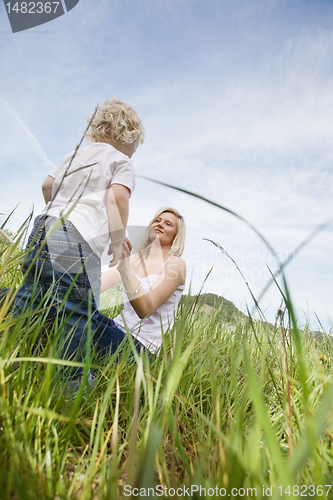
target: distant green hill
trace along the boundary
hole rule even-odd
[[[241,320],[248,318],[248,316],[243,313],[230,301],[221,296],[219,296],[213,293],[204,293],[198,296],[196,295],[187,297],[183,295],[182,297],[181,304],[185,302],[185,300],[189,300],[190,305],[195,305],[192,303],[197,302],[197,307],[202,308],[202,312],[208,316],[219,313],[219,320],[223,323],[237,324]],[[312,330],[308,328],[299,328],[299,332],[307,335],[320,342],[328,340],[333,344],[333,335],[328,335],[324,332]],[[272,332],[274,328],[274,325],[265,321],[259,321],[263,326],[266,325]]]
[[[215,311],[219,309],[220,315],[220,320],[225,323],[233,323],[248,317],[245,314],[238,310],[236,306],[230,301],[221,296],[219,296],[213,293],[204,293],[199,296],[194,295],[187,298],[183,295],[182,300],[183,304],[188,299],[191,305],[195,301],[197,301],[198,305],[202,307],[205,314],[209,315],[213,313],[213,308]]]

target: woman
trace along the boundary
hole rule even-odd
[[[173,323],[178,304],[185,285],[186,271],[185,261],[180,257],[184,251],[185,224],[182,216],[174,209],[169,207],[160,209],[149,225],[147,234],[141,250],[130,260],[131,244],[127,239],[123,244],[122,258],[117,268],[111,268],[102,275],[101,292],[105,291],[121,281],[123,285],[124,311],[113,320],[99,314],[100,325],[94,336],[97,351],[100,355],[111,354],[115,352],[120,344],[126,337],[127,330],[131,333],[137,352],[147,349],[153,353],[157,353],[162,343],[162,335]]]

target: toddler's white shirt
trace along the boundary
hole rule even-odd
[[[105,206],[107,190],[112,184],[119,184],[127,187],[132,194],[135,186],[135,172],[133,162],[126,156],[107,143],[95,142],[77,151],[74,159],[70,165],[74,152],[65,156],[61,164],[48,175],[55,179],[52,190],[52,201],[47,204],[43,211],[47,215],[57,217],[63,215],[78,201],[68,217],[94,252],[100,257],[109,242],[109,229],[108,218]]]

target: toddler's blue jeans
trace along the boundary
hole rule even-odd
[[[33,310],[41,306],[48,308],[48,314],[50,318],[58,321],[58,326],[61,330],[58,347],[62,359],[83,362],[87,354],[88,338],[92,339],[92,335],[99,323],[97,310],[100,293],[100,277],[101,269],[100,260],[70,221],[66,221],[55,233],[49,236],[45,243],[45,236],[57,219],[50,217],[40,216],[36,218],[34,227],[29,237],[27,248],[27,254],[23,261],[22,270],[24,277],[24,284],[18,292],[15,298],[15,308],[21,311]],[[82,374],[82,367],[72,367],[64,370],[67,376],[74,378]]]
[[[114,354],[122,343],[124,346],[128,336],[117,326],[113,320],[99,313],[97,316],[98,323],[98,327],[94,334],[93,340],[96,352],[99,356],[105,356]],[[135,349],[139,353],[146,351],[145,346],[134,337],[132,337]],[[129,362],[134,358],[132,351],[129,356]]]

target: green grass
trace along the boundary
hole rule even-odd
[[[262,488],[274,498],[288,498],[301,495],[314,498],[333,498],[333,491],[326,492],[333,481],[333,415],[332,344],[328,337],[317,338],[299,331],[293,321],[293,311],[289,299],[285,297],[292,328],[280,322],[272,328],[265,324],[234,316],[232,329],[221,315],[221,301],[215,302],[209,314],[203,314],[201,300],[182,300],[173,330],[165,338],[160,356],[150,363],[147,356],[138,357],[132,365],[126,363],[126,352],[103,362],[88,359],[85,368],[92,365],[99,377],[92,391],[83,390],[73,397],[65,392],[58,371],[59,362],[55,353],[56,326],[47,321],[45,310],[29,316],[24,327],[22,317],[12,318],[11,303],[4,302],[0,309],[0,499],[108,499],[127,498],[134,487],[141,497],[154,498],[151,488],[164,486],[170,490],[169,498],[178,498],[173,489],[188,488],[189,498],[221,498],[221,493],[240,498],[265,498]],[[21,254],[18,238],[1,236],[0,286],[18,286],[21,279],[19,265]],[[107,313],[116,314],[117,297]],[[288,485],[295,494],[288,495]],[[204,489],[195,493],[196,486]],[[241,489],[238,496],[233,488]]]

